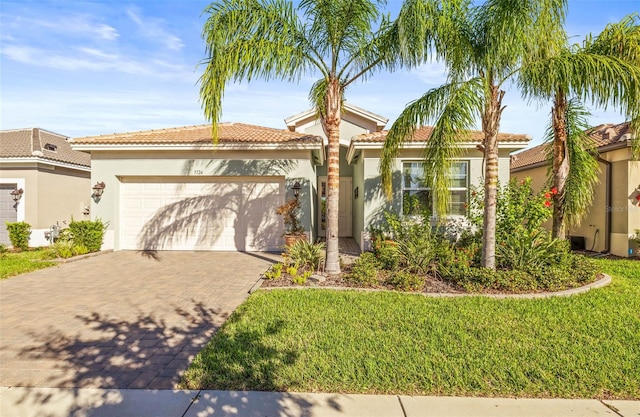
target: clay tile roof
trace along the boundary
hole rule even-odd
[[[90,155],[86,153],[72,150],[65,136],[37,128],[29,128],[25,129],[9,130],[0,131],[0,158],[37,158],[87,167],[90,167]]]
[[[388,129],[382,131],[359,135],[353,138],[353,141],[357,143],[383,143],[388,133]],[[498,135],[498,141],[503,143],[516,142],[527,142],[531,139],[528,135],[522,134],[500,133]],[[433,130],[433,126],[423,126],[418,128],[409,142],[424,142],[428,140]],[[483,138],[483,133],[479,131],[472,131],[470,139],[473,142],[482,142]]]
[[[627,122],[618,124],[602,124],[594,127],[587,131],[588,135],[592,138],[597,148],[601,150],[604,147],[618,143],[627,142],[631,136],[624,136],[627,134],[631,135],[630,124]],[[511,170],[545,162],[547,145],[543,144],[512,155],[511,160]]]
[[[212,129],[210,124],[202,125],[180,127],[143,131],[76,138],[72,140],[73,144],[150,144],[212,144]],[[218,129],[219,143],[249,143],[266,144],[299,142],[314,143],[322,144],[322,139],[317,136],[265,127],[239,123],[220,123]]]

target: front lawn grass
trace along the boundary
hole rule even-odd
[[[418,295],[387,292],[334,291],[317,289],[260,291],[252,295],[235,313],[197,356],[183,377],[182,388],[197,389],[249,390],[442,395],[640,399],[640,262],[627,260],[598,260],[599,266],[613,277],[612,285],[577,296],[527,300],[478,297],[450,298],[431,298]]]
[[[0,279],[6,279],[6,278],[55,265],[55,262],[49,262],[46,260],[51,259],[50,253],[43,249],[36,249],[22,252],[8,252],[0,254]]]

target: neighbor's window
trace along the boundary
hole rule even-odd
[[[431,189],[427,187],[424,181],[424,165],[420,161],[403,162],[403,214],[412,215],[422,214],[426,211],[431,213],[434,205]],[[449,175],[450,185],[449,189],[451,197],[447,215],[467,215],[469,162],[467,161],[457,161],[452,164]]]

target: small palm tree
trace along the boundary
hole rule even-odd
[[[556,53],[547,58],[526,63],[521,72],[520,82],[524,96],[553,101],[551,126],[546,141],[550,147],[549,159],[552,163],[548,181],[557,192],[554,196],[553,237],[564,237],[567,226],[577,225],[590,207],[598,174],[597,155],[586,134],[585,111],[578,99],[603,107],[610,105],[617,107],[632,120],[632,127],[636,127],[640,119],[640,28],[638,14],[625,17],[619,23],[610,24],[596,37],[589,35],[581,45],[571,45],[565,40]],[[640,157],[640,143],[636,140],[633,144],[633,153],[636,158]]]
[[[207,56],[204,62],[206,68],[200,80],[201,86],[200,93],[205,115],[212,122],[214,141],[217,140],[217,126],[221,114],[223,93],[227,82],[253,79],[298,81],[303,75],[318,75],[319,79],[312,87],[309,97],[319,116],[328,141],[327,249],[326,260],[326,273],[340,273],[338,250],[339,165],[339,141],[342,107],[346,88],[356,80],[367,78],[380,68],[393,66],[398,43],[393,41],[396,31],[387,17],[382,15],[379,8],[384,4],[384,0],[302,0],[296,8],[289,0],[221,0],[211,4],[205,11],[209,15],[203,30]]]
[[[445,215],[450,197],[448,173],[453,159],[461,154],[460,143],[469,139],[469,133],[479,117],[482,125],[483,139],[481,148],[485,157],[483,236],[482,266],[495,269],[496,213],[498,175],[498,146],[497,139],[503,110],[504,84],[515,79],[522,64],[528,57],[540,56],[560,36],[566,8],[566,0],[489,0],[476,6],[469,2],[442,2],[453,10],[448,24],[438,27],[433,38],[433,19],[427,15],[406,14],[413,17],[416,37],[423,33],[425,50],[435,48],[438,58],[445,63],[449,71],[447,84],[429,91],[408,105],[390,129],[385,141],[381,162],[382,179],[387,194],[391,194],[391,167],[403,141],[410,138],[418,125],[434,124],[433,130],[424,153],[426,182],[433,189],[437,212]],[[412,7],[427,10],[433,9],[437,2],[429,0],[411,0]]]

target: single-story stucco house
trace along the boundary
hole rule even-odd
[[[634,138],[629,128],[629,122],[619,124],[602,124],[589,130],[588,134],[594,141],[599,152],[598,161],[600,167],[599,182],[595,189],[593,203],[580,226],[567,230],[574,246],[624,257],[632,255],[635,247],[630,239],[636,229],[640,229],[640,161],[631,160],[631,143]],[[511,176],[520,179],[531,177],[533,186],[539,189],[545,186],[549,166],[545,159],[546,145],[540,145],[511,156]]]
[[[39,128],[20,129],[0,131],[0,244],[10,244],[5,222],[26,221],[32,228],[29,246],[43,246],[49,243],[45,238],[45,232],[53,225],[57,223],[62,226],[73,218],[77,220],[89,219],[89,213],[91,196],[90,173],[90,154],[72,150],[68,142],[68,137]]]
[[[104,182],[105,188],[101,199],[92,203],[91,216],[110,223],[103,248],[121,250],[214,250],[265,251],[281,250],[283,223],[275,209],[293,196],[292,187],[297,181],[301,186],[301,221],[311,240],[325,235],[323,205],[327,195],[326,182],[327,168],[325,154],[326,139],[315,113],[310,110],[285,119],[287,129],[276,129],[237,123],[219,124],[219,144],[212,146],[211,125],[204,125],[78,138],[72,140],[73,149],[90,153],[92,160],[92,182]],[[422,149],[428,140],[430,128],[420,128],[412,140],[404,146],[395,164],[394,197],[389,203],[383,195],[379,178],[379,157],[386,133],[383,129],[388,119],[345,103],[341,128],[340,174],[340,207],[339,222],[340,236],[353,237],[362,250],[368,248],[368,227],[381,220],[384,209],[402,211],[403,199],[426,200],[430,194],[420,183]],[[464,144],[465,151],[452,174],[453,214],[465,214],[469,186],[481,183],[483,157],[478,148],[482,136],[477,132],[470,141]],[[500,134],[500,181],[508,181],[510,153],[526,147],[530,137],[525,135]]]

